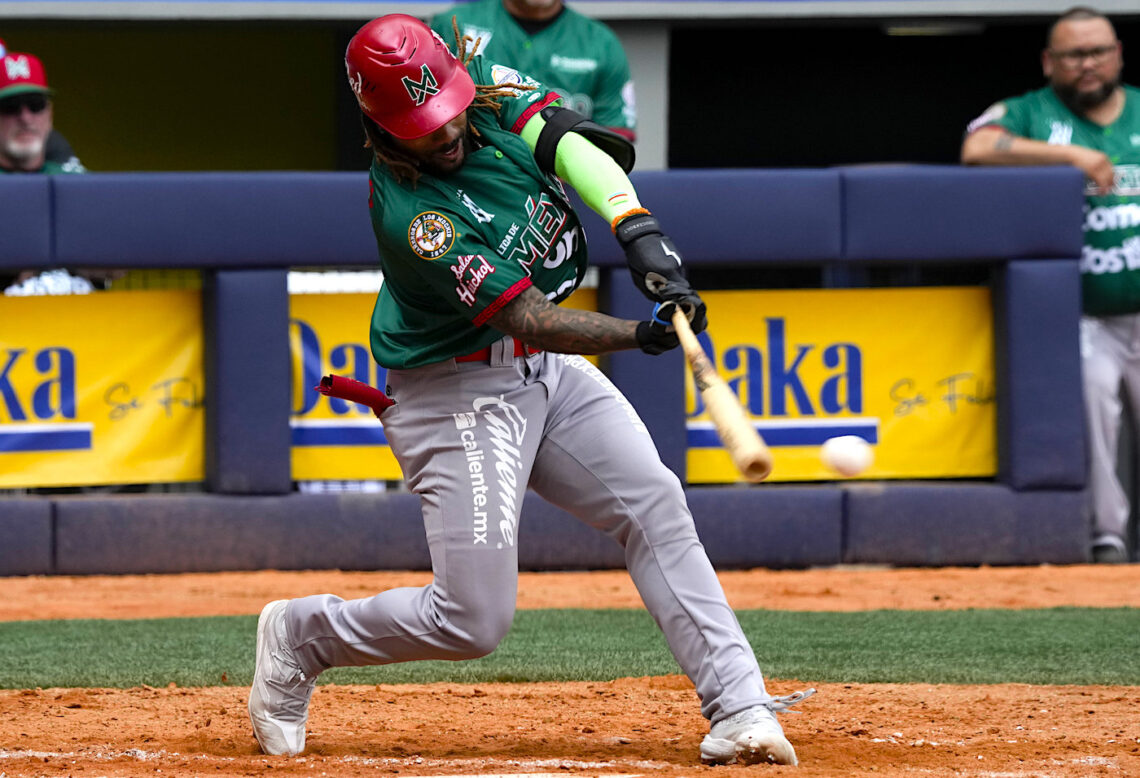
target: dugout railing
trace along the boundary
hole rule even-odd
[[[817,271],[822,285],[861,283],[873,268],[973,268],[992,289],[996,362],[998,469],[993,479],[705,486],[688,486],[689,501],[709,555],[719,567],[797,567],[851,563],[910,565],[1067,563],[1087,560],[1086,457],[1078,345],[1082,178],[1070,168],[1007,169],[901,165],[807,170],[679,170],[633,174],[639,193],[684,250],[693,273],[745,278],[757,268]],[[206,398],[206,492],[196,495],[42,495],[0,498],[0,575],[176,572],[272,568],[406,569],[430,566],[416,497],[396,490],[377,494],[301,494],[293,490],[289,454],[288,267],[375,266],[376,249],[367,214],[367,178],[361,173],[204,173],[0,177],[0,270],[58,267],[199,268],[203,271]],[[605,368],[646,420],[668,465],[684,475],[686,439],[681,357],[618,353]],[[519,533],[520,565],[525,569],[605,568],[623,565],[618,546],[529,493]],[[629,284],[622,255],[601,219],[584,214],[592,258],[602,274],[600,307],[621,317],[644,319],[646,302]]]

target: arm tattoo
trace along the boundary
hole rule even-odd
[[[616,318],[597,312],[561,308],[551,302],[535,287],[530,287],[509,303],[487,321],[490,326],[532,346],[553,352],[581,354],[599,354],[638,347],[636,336],[636,322]]]
[[[1007,132],[1002,132],[994,144],[994,150],[1001,152],[1006,152],[1010,150],[1013,139],[1013,135]]]

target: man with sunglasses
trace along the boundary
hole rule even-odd
[[[43,65],[35,55],[7,51],[0,40],[0,175],[15,174],[66,174],[87,172],[61,135],[53,132],[52,91],[48,86]],[[31,270],[19,273],[0,273],[0,293],[14,295],[85,293],[94,290],[90,279],[60,268],[39,272]]]
[[[1092,8],[1078,6],[1062,14],[1050,29],[1041,60],[1048,86],[995,104],[970,125],[960,153],[963,163],[999,165],[1073,165],[1085,172],[1084,244],[1080,266],[1082,286],[1081,352],[1091,451],[1090,489],[1094,516],[1092,555],[1097,562],[1128,562],[1129,553],[1126,539],[1130,505],[1116,474],[1116,449],[1122,409],[1119,391],[1123,382],[1136,416],[1140,420],[1140,90],[1121,83],[1122,46],[1109,19]]]
[[[21,173],[44,173],[49,174],[86,172],[67,146],[67,156],[62,158],[52,151],[53,117],[51,97],[52,91],[48,86],[43,66],[38,58],[30,54],[5,51],[0,43],[0,174]],[[54,143],[64,142],[60,137]]]

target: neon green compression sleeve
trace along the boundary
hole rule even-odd
[[[603,218],[613,227],[618,219],[632,211],[645,212],[629,179],[624,172],[611,157],[581,135],[571,131],[562,136],[557,147],[555,157],[555,171],[558,176],[572,186],[586,204]],[[523,127],[520,135],[533,152],[536,147],[538,137],[546,121],[536,113]]]

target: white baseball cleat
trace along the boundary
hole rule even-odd
[[[267,604],[260,614],[257,631],[255,671],[248,703],[248,711],[255,735],[264,753],[274,755],[296,755],[304,749],[309,702],[315,686],[316,678],[308,678],[301,669],[287,640],[285,620],[286,600],[279,600]]]
[[[793,747],[785,737],[781,726],[768,706],[760,705],[739,712],[714,724],[702,743],[700,749],[702,761],[708,764],[732,764],[739,761],[745,764],[770,763],[785,765],[797,765],[798,761]]]

